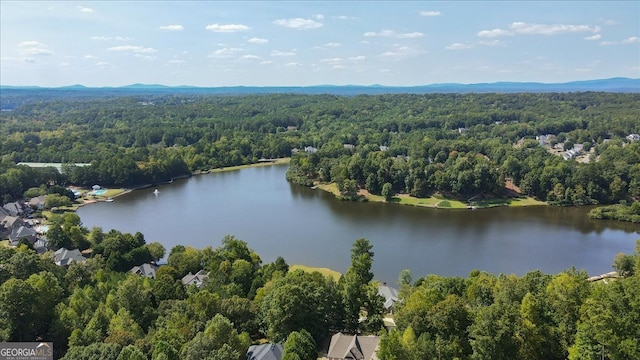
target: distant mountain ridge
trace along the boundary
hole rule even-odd
[[[310,94],[330,94],[351,96],[365,94],[371,95],[408,93],[415,94],[438,93],[494,93],[545,92],[583,92],[587,91],[606,92],[620,92],[631,93],[640,92],[640,79],[624,78],[616,78],[576,81],[560,83],[520,82],[503,82],[464,84],[456,83],[446,83],[412,86],[358,85],[326,85],[304,86],[231,86],[212,87],[180,86],[170,86],[158,84],[134,84],[118,87],[87,87],[79,84],[61,87],[14,86],[0,85],[1,96],[12,90],[23,91],[45,91],[53,93],[60,92],[82,92],[86,95],[92,94],[96,95],[108,93],[112,95],[166,93],[195,94],[260,94],[283,93]]]

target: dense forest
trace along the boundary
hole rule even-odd
[[[84,229],[72,213],[58,218],[62,237],[78,239],[94,250],[90,259],[73,262],[67,267],[55,265],[51,251],[40,256],[24,244],[16,248],[0,247],[0,341],[53,341],[56,359],[194,359],[242,360],[250,344],[267,341],[284,343],[284,359],[316,360],[319,351],[326,351],[327,338],[337,331],[381,335],[378,356],[381,360],[446,359],[610,359],[640,359],[640,240],[633,254],[618,254],[612,264],[621,277],[598,282],[589,282],[585,272],[573,269],[554,275],[533,271],[521,277],[472,271],[467,278],[430,275],[413,280],[408,269],[399,274],[400,294],[393,317],[397,326],[389,331],[383,327],[383,302],[371,272],[375,251],[366,239],[355,240],[351,253],[351,265],[338,281],[317,272],[291,271],[283,258],[267,264],[244,242],[231,236],[224,237],[220,246],[199,249],[177,245],[169,252],[166,265],[160,267],[152,279],[126,270],[130,265],[164,257],[164,248],[158,244],[146,244],[143,235]],[[209,281],[203,286],[184,286],[180,278],[202,270],[208,273]]]
[[[385,184],[388,191],[421,197],[437,192],[463,199],[479,196],[501,196],[507,180],[524,194],[559,205],[606,204],[632,201],[640,196],[640,142],[625,138],[640,131],[640,94],[599,93],[370,95],[353,96],[276,94],[238,96],[156,95],[100,98],[88,97],[54,97],[22,102],[18,108],[0,113],[0,192],[5,202],[22,197],[25,190],[43,183],[118,186],[130,186],[162,182],[200,170],[257,162],[262,158],[292,157],[288,179],[309,186],[317,181],[335,182],[345,198],[357,199],[357,190],[365,189],[374,194],[381,194]],[[38,172],[15,164],[19,162],[65,162],[62,173]],[[587,155],[583,162],[551,154],[549,146],[573,149],[577,144]],[[546,148],[535,137],[554,135]],[[92,163],[85,168],[73,163]]]

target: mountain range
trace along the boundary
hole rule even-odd
[[[280,86],[234,86],[212,87],[178,86],[170,86],[154,84],[135,84],[119,87],[88,87],[81,85],[58,87],[16,86],[0,85],[0,97],[27,91],[31,93],[47,93],[48,95],[76,93],[78,95],[133,95],[166,94],[172,93],[179,94],[222,94],[227,95],[289,93],[302,94],[329,94],[346,96],[407,93],[414,94],[441,93],[505,93],[558,92],[622,92],[631,93],[640,92],[640,79],[624,78],[603,79],[567,82],[563,83],[513,82],[478,83],[472,84],[448,83],[413,86],[355,85]]]

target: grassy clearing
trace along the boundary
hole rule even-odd
[[[406,194],[400,194],[393,197],[389,202],[403,205],[449,209],[467,209],[470,205],[465,202],[455,199],[446,197],[441,194],[434,194],[433,196],[425,198],[418,198],[410,196]],[[546,205],[548,204],[530,197],[523,197],[521,198],[509,198],[491,199],[474,201],[470,204],[475,208],[485,208],[501,206],[519,207],[526,206],[535,206]],[[320,184],[315,188],[332,193],[336,196],[340,196],[336,183]],[[361,191],[361,195],[365,196],[368,201],[373,202],[386,202],[383,196],[371,194],[365,191]]]
[[[218,172],[232,171],[255,167],[268,166],[279,164],[287,164],[290,162],[290,158],[284,158],[280,159],[276,159],[275,161],[271,162],[266,162],[251,164],[234,166],[212,169],[209,171],[213,173]]]
[[[326,277],[330,277],[332,278],[337,282],[341,276],[341,273],[337,272],[337,271],[326,268],[312,267],[298,264],[294,264],[289,267],[289,271],[291,272],[297,270],[302,270],[306,272],[319,272]]]

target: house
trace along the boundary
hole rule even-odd
[[[82,262],[86,260],[86,259],[81,253],[78,249],[69,250],[63,247],[55,251],[54,255],[55,259],[55,264],[59,266],[69,266],[73,262]]]
[[[266,344],[258,345],[254,345],[250,346],[246,354],[247,360],[282,360],[283,346],[279,344],[274,344],[268,343]]]
[[[380,145],[379,148],[380,151],[387,151],[389,149],[388,146],[382,145]]]
[[[3,206],[3,208],[12,216],[18,216],[27,215],[31,213],[31,209],[23,202],[21,201],[17,201],[15,202],[8,203]]]
[[[45,253],[48,249],[48,244],[46,240],[46,239],[41,238],[37,238],[37,239],[34,244],[33,242],[33,247],[36,252],[36,253],[41,254]]]
[[[300,149],[296,148],[293,148],[291,151],[292,154],[298,154],[296,153],[300,152]]]
[[[45,207],[45,195],[41,195],[33,198],[29,200],[28,205],[33,209],[39,210],[43,210]]]
[[[315,153],[319,150],[316,148],[311,146],[307,146],[304,148],[304,152],[309,153]]]
[[[389,313],[393,313],[394,308],[395,304],[398,300],[398,290],[385,284],[378,286],[378,295],[385,299],[384,306],[385,310]]]
[[[135,266],[129,271],[131,272],[141,276],[151,278],[155,278],[155,275],[159,267],[155,264],[149,263],[145,263],[139,266]]]
[[[355,145],[346,143],[347,144],[343,144],[343,147],[346,149],[351,150],[355,149]]]
[[[12,230],[9,236],[10,241],[12,246],[17,246],[22,239],[29,241],[32,245],[36,240],[36,231],[31,228],[23,225],[19,227]]]
[[[458,133],[461,134],[465,134],[467,130],[467,129],[463,127],[459,127],[458,129]]]
[[[340,333],[338,333],[332,336],[327,357],[328,360],[378,360],[377,354],[376,354],[380,340],[379,336],[369,336],[347,335]]]
[[[625,138],[631,142],[635,141],[639,141],[640,139],[640,134],[630,134]]]
[[[546,135],[542,135],[536,136],[536,140],[539,142],[540,146],[544,146],[548,144],[556,139],[556,136],[552,134],[548,134]]]
[[[182,283],[186,286],[188,287],[192,285],[194,285],[199,288],[200,287],[205,286],[208,281],[209,280],[208,275],[204,270],[200,270],[195,275],[190,272],[181,279]]]
[[[7,215],[5,216],[0,216],[0,238],[4,238],[8,236],[16,229],[22,226],[24,226],[27,224],[22,219],[16,216]]]

